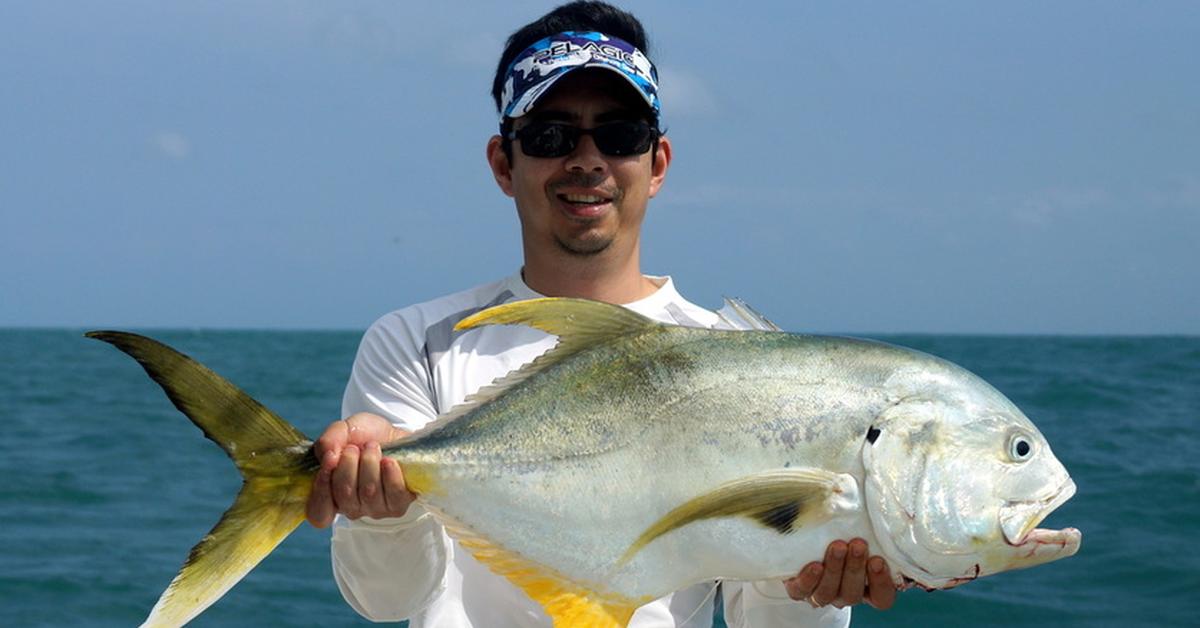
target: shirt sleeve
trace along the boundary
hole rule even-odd
[[[806,603],[792,600],[787,594],[786,589],[781,581],[767,581],[743,582],[726,581],[722,583],[725,621],[730,628],[764,628],[782,626],[809,628],[846,628],[850,626],[851,612],[849,608],[840,609],[830,606],[815,609]]]
[[[368,329],[361,342],[343,398],[342,411],[344,418],[359,412],[367,412],[383,416],[399,427],[413,432],[436,418],[438,413],[432,378],[425,356],[423,331],[418,331],[412,323],[396,312],[378,321]]]
[[[713,628],[714,594],[717,588],[715,580],[690,586],[658,599],[637,609],[630,621],[629,628]]]
[[[387,519],[362,518],[354,522],[339,515],[334,522],[331,552],[334,577],[344,598],[360,615],[375,621],[396,621],[412,616],[427,607],[444,589],[450,542],[441,525],[415,503],[403,517]],[[437,417],[431,377],[425,362],[423,342],[407,321],[395,313],[377,322],[367,331],[360,345],[343,399],[342,411],[344,418],[362,411],[383,416],[399,427],[413,432]]]

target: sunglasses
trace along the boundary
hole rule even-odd
[[[575,150],[582,135],[591,135],[598,150],[605,155],[619,157],[646,153],[651,147],[659,132],[646,121],[623,120],[601,124],[591,129],[586,129],[559,122],[533,122],[518,130],[509,131],[505,136],[509,140],[520,139],[522,153],[528,156],[546,158],[566,156]]]

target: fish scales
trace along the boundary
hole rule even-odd
[[[749,520],[707,521],[613,573],[613,567],[639,534],[675,506],[727,481],[775,468],[818,466],[833,472],[854,473],[864,433],[886,400],[875,390],[894,364],[897,350],[885,345],[765,332],[710,332],[674,326],[650,335],[624,339],[577,355],[516,385],[497,399],[447,424],[444,438],[434,433],[388,453],[404,463],[406,451],[453,462],[438,466],[439,493],[424,501],[511,551],[541,563],[557,565],[565,575],[585,581],[597,573],[610,573],[608,585],[622,594],[662,594],[707,577],[761,577],[764,564],[780,577],[798,571],[797,556],[838,537],[835,531],[810,539],[782,537]],[[704,563],[677,565],[667,559],[683,544],[690,553],[714,556],[723,571],[712,573]],[[730,559],[729,538],[745,539],[757,557],[734,545],[735,561]],[[498,517],[494,513],[515,511],[521,515]]]

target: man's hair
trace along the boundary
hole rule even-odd
[[[637,18],[625,11],[604,2],[585,0],[578,0],[558,7],[536,20],[515,31],[508,39],[496,70],[492,87],[492,94],[498,113],[501,105],[501,97],[508,68],[517,56],[535,42],[565,31],[595,31],[620,38],[638,48],[649,58],[648,44],[643,26]]]
[[[501,99],[508,68],[519,54],[535,42],[565,31],[594,31],[617,37],[635,46],[649,59],[650,55],[649,46],[644,28],[640,21],[630,13],[604,2],[589,0],[577,0],[558,7],[536,20],[522,27],[510,35],[496,69],[492,87],[492,94],[498,113],[501,106]],[[505,153],[511,161],[511,143],[506,137],[501,143]],[[657,130],[659,121],[655,114],[648,110],[649,122]],[[502,129],[507,130],[510,121],[506,117],[502,122]],[[657,153],[657,139],[653,146]]]

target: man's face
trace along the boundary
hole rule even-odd
[[[513,140],[511,163],[503,154],[495,137],[489,145],[489,160],[502,191],[515,199],[527,254],[562,252],[575,256],[628,253],[636,248],[648,200],[659,191],[670,160],[670,145],[663,137],[655,160],[650,153],[617,157],[600,153],[590,135],[582,135],[574,151],[564,156],[551,158],[531,157],[522,153],[520,140]],[[532,122],[553,121],[588,129],[609,121],[644,118],[645,105],[622,79],[604,70],[581,70],[564,77],[538,104],[535,110],[515,121],[517,131]]]

